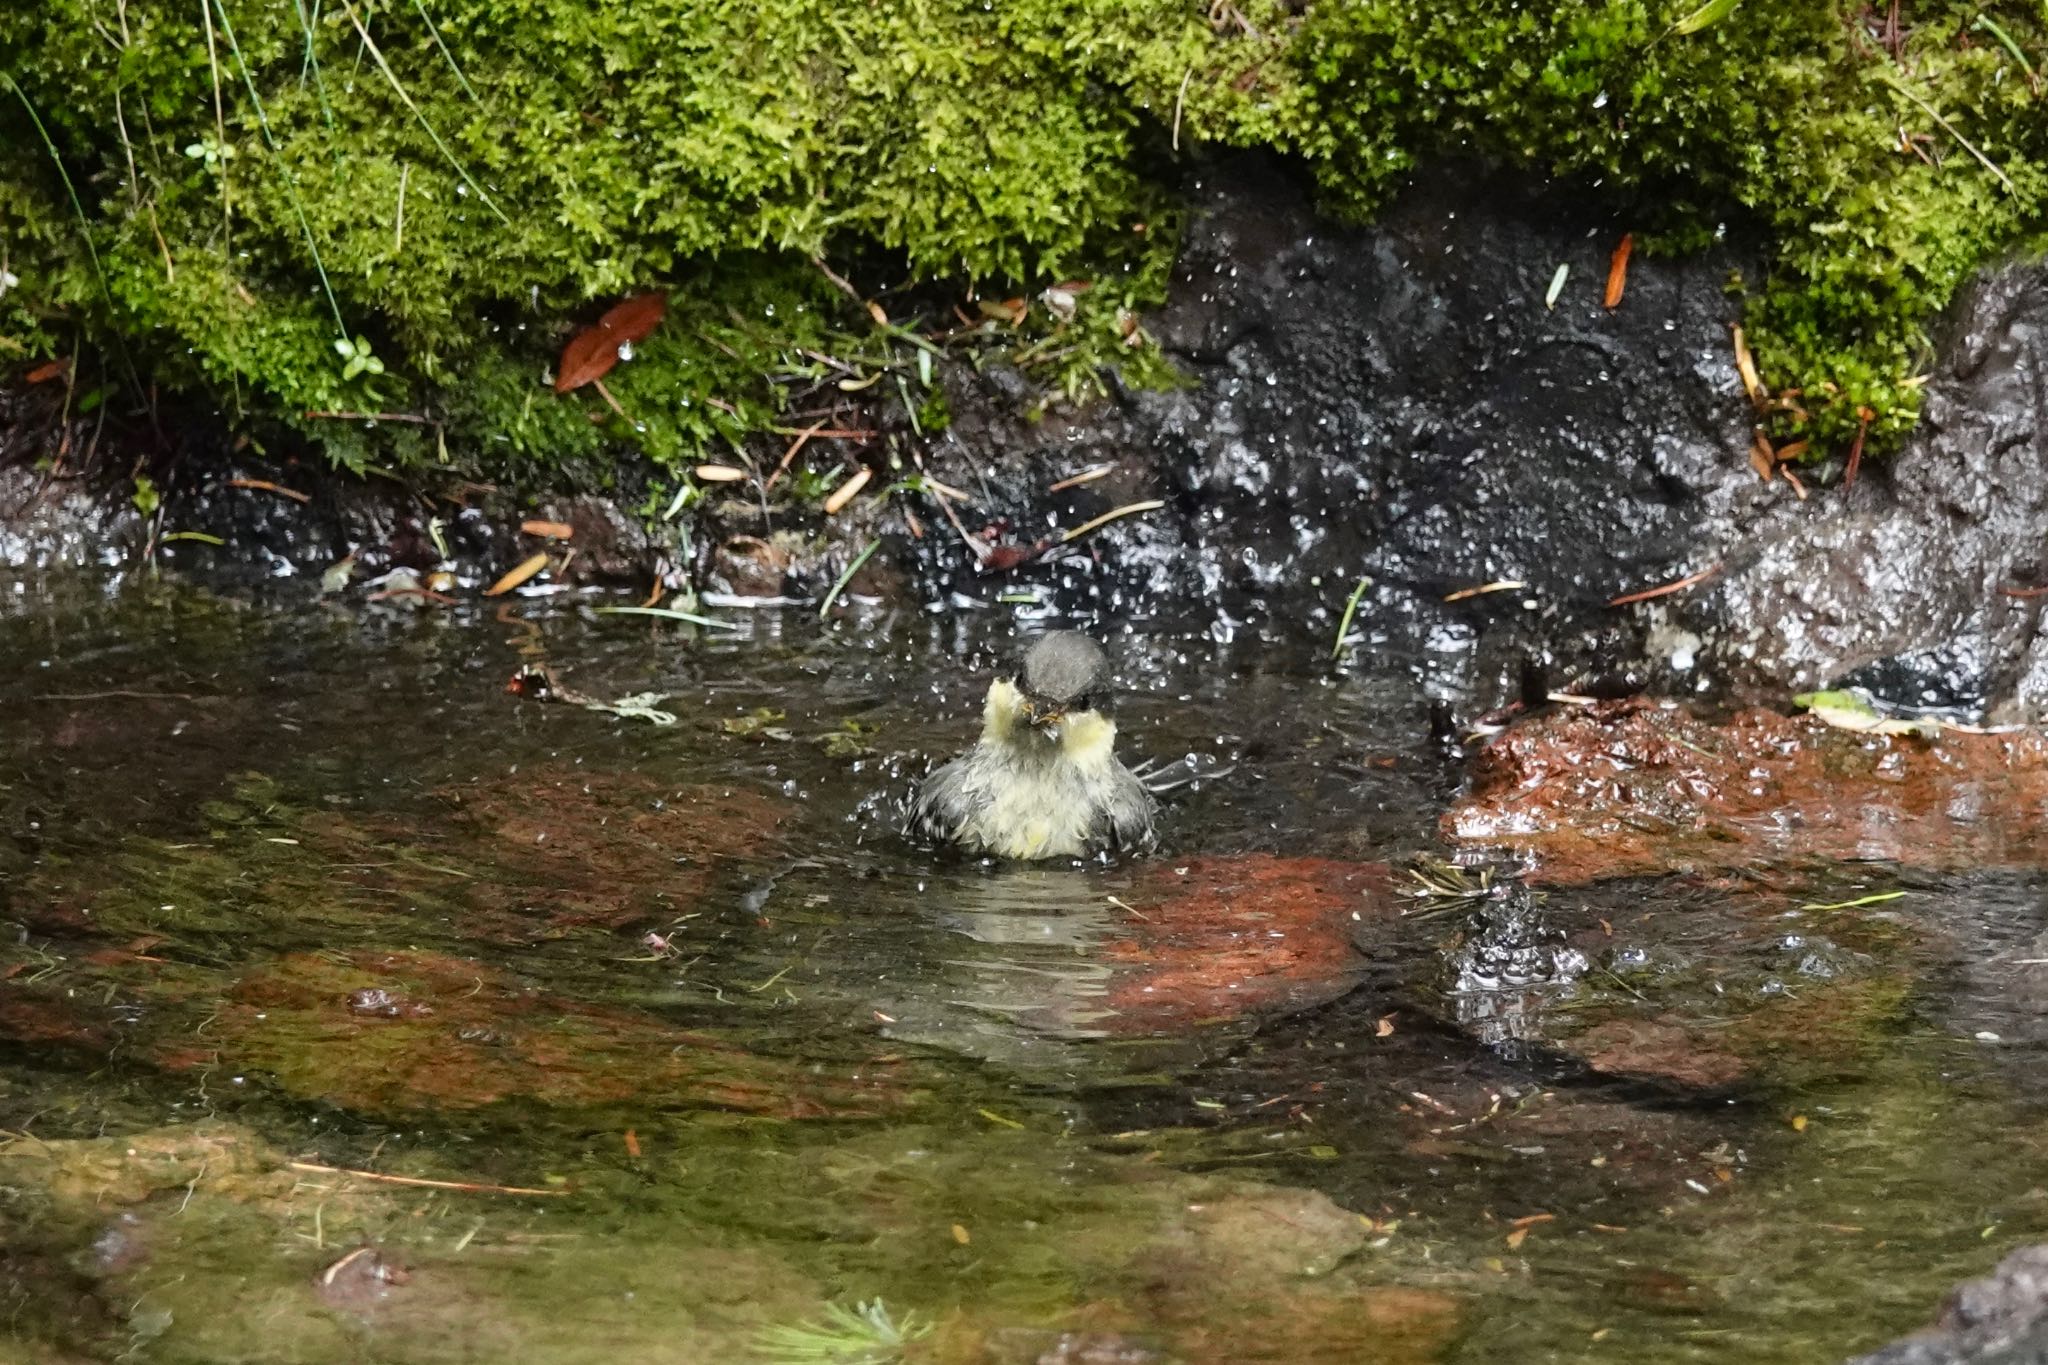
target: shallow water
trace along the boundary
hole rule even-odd
[[[913,1361],[1786,1360],[1835,1359],[1925,1322],[1947,1286],[2048,1231],[2042,1168],[2048,898],[2042,879],[1815,865],[1531,892],[1504,876],[1491,895],[1435,903],[1401,894],[1459,774],[1428,724],[1442,663],[1383,655],[1334,667],[1316,651],[1146,625],[1107,632],[1130,690],[1117,706],[1127,756],[1219,753],[1240,769],[1170,804],[1161,853],[1123,866],[988,867],[910,847],[894,834],[895,803],[916,775],[970,738],[980,688],[1035,620],[853,611],[827,627],[805,611],[749,616],[729,639],[530,601],[474,614],[240,602],[174,587],[70,583],[15,596],[0,626],[0,685],[12,700],[0,746],[0,1128],[0,1318],[31,1358],[169,1360],[879,1360],[802,1353],[833,1307],[882,1300]],[[513,670],[539,660],[588,695],[664,694],[671,727],[508,695]],[[1843,910],[1802,909],[1901,888],[1906,897]],[[351,1171],[492,1188],[374,1182]]]

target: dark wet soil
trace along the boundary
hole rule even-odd
[[[1158,855],[1119,865],[987,866],[907,845],[894,806],[912,779],[971,736],[979,688],[1038,612],[976,618],[858,607],[830,626],[803,612],[740,614],[733,633],[586,614],[575,601],[429,613],[352,603],[282,613],[184,589],[73,581],[0,618],[0,922],[0,1325],[27,1359],[757,1361],[846,1357],[929,1362],[1824,1360],[1869,1350],[1927,1320],[1949,1286],[2046,1234],[2047,893],[2027,828],[2015,737],[1871,738],[1752,717],[1719,727],[1646,709],[1567,714],[1497,739],[1462,807],[1463,762],[1431,734],[1428,660],[1389,650],[1353,658],[1165,625],[1109,634],[1129,690],[1115,705],[1128,756],[1220,753],[1239,771],[1171,802]],[[598,699],[655,691],[673,726],[512,696],[505,680],[535,660]],[[1610,857],[1598,866],[1483,830],[1500,855],[1439,843],[1444,811],[1518,819]],[[1688,823],[1680,800],[1696,780],[1734,781],[1775,756],[1752,783],[1811,813],[1808,840],[1724,794]],[[1590,830],[1624,765],[1659,824]],[[1881,848],[1830,832],[1863,808],[1909,823]],[[1922,856],[1947,825],[1958,857]]]

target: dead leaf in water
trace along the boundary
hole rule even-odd
[[[989,548],[983,553],[977,566],[978,572],[986,573],[1004,572],[1036,559],[1050,547],[1050,541],[1042,540],[1032,544],[1004,544]]]
[[[607,311],[597,322],[577,333],[563,349],[554,386],[556,393],[566,393],[602,378],[619,362],[619,346],[643,339],[659,325],[666,312],[667,295],[657,292],[628,298]]]

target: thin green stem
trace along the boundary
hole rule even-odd
[[[1902,81],[1889,70],[1882,70],[1879,76],[1891,89],[1915,105],[1951,136],[2003,185],[2008,192],[2017,195],[2018,191],[2006,174],[1929,103],[1904,85]]]
[[[346,0],[341,0],[344,9],[367,50],[391,87],[419,123],[442,156],[461,179],[502,222],[510,227],[511,221],[455,156],[397,78],[381,50],[375,43],[352,5]]]
[[[1346,640],[1360,602],[1373,581],[1369,575],[1361,578],[1348,599],[1338,626],[1331,656],[1333,660],[1340,659],[1343,654]]]
[[[323,72],[318,60],[315,46],[318,18],[319,0],[310,0],[310,10],[304,0],[292,0],[294,11],[300,21],[305,39],[299,83],[303,89],[309,70],[312,77],[316,93],[330,136],[338,138],[338,128],[326,91]]]
[[[27,94],[10,74],[0,70],[0,77],[15,94],[32,122],[64,186],[77,218],[80,232],[102,295],[111,313],[117,311],[110,285],[92,237],[90,222],[83,207],[82,201],[47,128]],[[139,391],[140,381],[130,361],[129,368]],[[125,362],[127,354],[124,346],[122,352]]]
[[[2022,69],[2031,87],[2037,83],[2036,73],[2016,41],[2007,31],[1987,14],[1979,14],[1972,27],[1979,31],[1987,32],[1996,38]]]
[[[224,259],[232,260],[230,192],[228,154],[225,131],[224,108],[214,27],[210,0],[201,0],[202,10],[213,90],[216,129],[217,169],[220,179],[223,216],[223,234],[222,243]]]
[[[871,541],[849,565],[834,584],[822,602],[818,612],[820,619],[826,617],[832,606],[859,570],[872,556],[881,545],[882,539],[878,538]]]
[[[460,86],[473,102],[481,103],[480,98],[470,85],[424,6],[423,0],[414,0],[414,6],[425,24],[434,42],[449,66]]]
[[[219,11],[223,31],[239,66],[265,140],[283,175],[288,197],[301,227],[320,281],[341,336],[346,339],[350,333],[333,291],[314,235],[297,190],[296,176],[283,156],[281,147],[270,124],[247,61],[239,45],[223,0],[212,0]]]

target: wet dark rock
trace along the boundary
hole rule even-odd
[[[143,535],[143,522],[132,506],[81,480],[49,477],[22,465],[0,465],[0,569],[37,570],[66,566],[121,564]]]
[[[565,544],[576,552],[561,574],[570,582],[644,585],[649,581],[651,564],[662,549],[641,518],[619,501],[588,495],[542,504],[538,516],[569,526],[573,533]]]
[[[714,551],[708,586],[717,592],[746,597],[775,597],[784,595],[793,559],[791,548],[778,540],[749,535],[734,535],[721,542]]]
[[[2007,1256],[1990,1275],[1958,1285],[1945,1303],[1933,1327],[1854,1360],[1851,1365],[2035,1365],[2048,1360],[2048,1244],[2021,1248]]]
[[[1988,866],[2031,867],[2048,864],[2048,831],[2033,815],[2048,798],[2048,739],[2037,732],[1996,734],[1880,735],[1833,728],[1813,716],[1746,710],[1717,725],[1672,705],[1621,702],[1558,710],[1517,725],[1490,741],[1475,759],[1470,793],[1442,817],[1445,837],[1467,845],[1509,849],[1527,859],[1539,879],[1558,884],[1688,869],[1727,868],[1780,859],[1881,860],[1930,867]]]
[[[2048,649],[2040,630],[2044,601],[2004,592],[2048,583],[2042,545],[2048,519],[2048,274],[2038,263],[2014,262],[1979,280],[1955,306],[1931,377],[1923,420],[1901,453],[1877,466],[1849,495],[1832,491],[1806,511],[1784,508],[1727,541],[1731,570],[1705,595],[1673,612],[1712,628],[1716,665],[1797,688],[1846,677],[1875,684],[1899,701],[1990,706],[1999,716],[2040,716],[2048,705]]]
[[[1374,577],[1357,621],[1371,641],[1429,642],[1447,672],[1482,673],[1481,690],[1513,695],[1529,657],[1557,675],[1644,670],[1638,630],[1603,606],[1610,596],[1688,571],[1707,497],[1766,502],[1782,494],[1739,484],[1748,433],[1726,337],[1733,306],[1722,288],[1733,254],[1643,264],[1621,309],[1601,308],[1598,283],[1620,226],[1572,202],[1473,177],[1445,176],[1412,190],[1371,230],[1317,221],[1299,186],[1269,163],[1252,160],[1213,170],[1201,186],[1170,303],[1146,324],[1194,383],[1170,393],[1125,393],[1113,409],[1022,426],[999,394],[961,396],[947,441],[968,452],[1029,451],[1037,458],[988,468],[1002,512],[1025,524],[1075,523],[1132,494],[1168,498],[1168,510],[1110,526],[1065,559],[1024,574],[1084,611],[1157,600],[1202,604],[1222,634],[1249,626],[1328,639],[1354,583]],[[1098,460],[1117,464],[1125,486],[1086,485],[1047,507],[1037,487]],[[1448,592],[1506,578],[1528,587],[1445,604]],[[1573,264],[1576,283],[1546,311],[1544,289],[1559,263]],[[944,585],[987,596],[970,574],[940,572]],[[940,543],[927,561],[936,573],[953,558]]]
[[[163,547],[165,562],[200,577],[310,577],[354,551],[360,578],[451,559],[470,594],[536,547],[517,527],[534,510],[575,528],[560,579],[645,586],[663,571],[738,596],[819,595],[871,539],[886,538],[849,590],[895,603],[981,602],[1028,583],[1049,603],[1086,618],[1186,611],[1221,639],[1247,630],[1327,640],[1354,584],[1372,577],[1356,622],[1367,648],[1414,648],[1440,691],[1489,707],[1540,687],[1770,694],[1853,678],[1898,699],[1982,706],[2014,718],[2048,711],[2048,599],[2005,592],[2048,583],[2048,352],[2048,269],[2019,261],[1990,273],[1962,297],[1944,328],[1921,427],[1896,455],[1871,455],[1854,489],[1840,488],[1841,462],[1807,469],[1808,501],[1747,464],[1752,420],[1731,360],[1729,272],[1750,262],[1734,245],[1679,260],[1637,257],[1620,307],[1600,306],[1608,251],[1628,226],[1596,193],[1450,172],[1413,186],[1369,229],[1319,220],[1299,176],[1265,156],[1200,165],[1188,189],[1193,208],[1169,303],[1144,324],[1189,383],[1167,392],[1123,390],[1085,410],[1039,412],[1038,394],[1011,369],[941,365],[955,421],[924,450],[932,471],[973,496],[964,524],[1017,547],[1141,497],[1167,505],[995,574],[978,568],[926,498],[859,499],[837,518],[734,498],[709,505],[692,565],[665,564],[675,540],[643,529],[640,486],[531,504],[474,484],[420,492],[333,475],[315,462],[187,461],[163,484],[167,523],[225,540]],[[51,485],[17,468],[0,487],[0,565],[98,561],[132,554],[145,532],[122,488]],[[1720,574],[1687,592],[1617,609],[1608,599],[1715,566]],[[1102,462],[1111,476],[1055,495],[1052,480]],[[1527,586],[1445,602],[1451,592],[1502,579]],[[1554,308],[1543,297],[1558,265],[1572,268]],[[308,504],[246,484],[254,478],[306,493]]]

